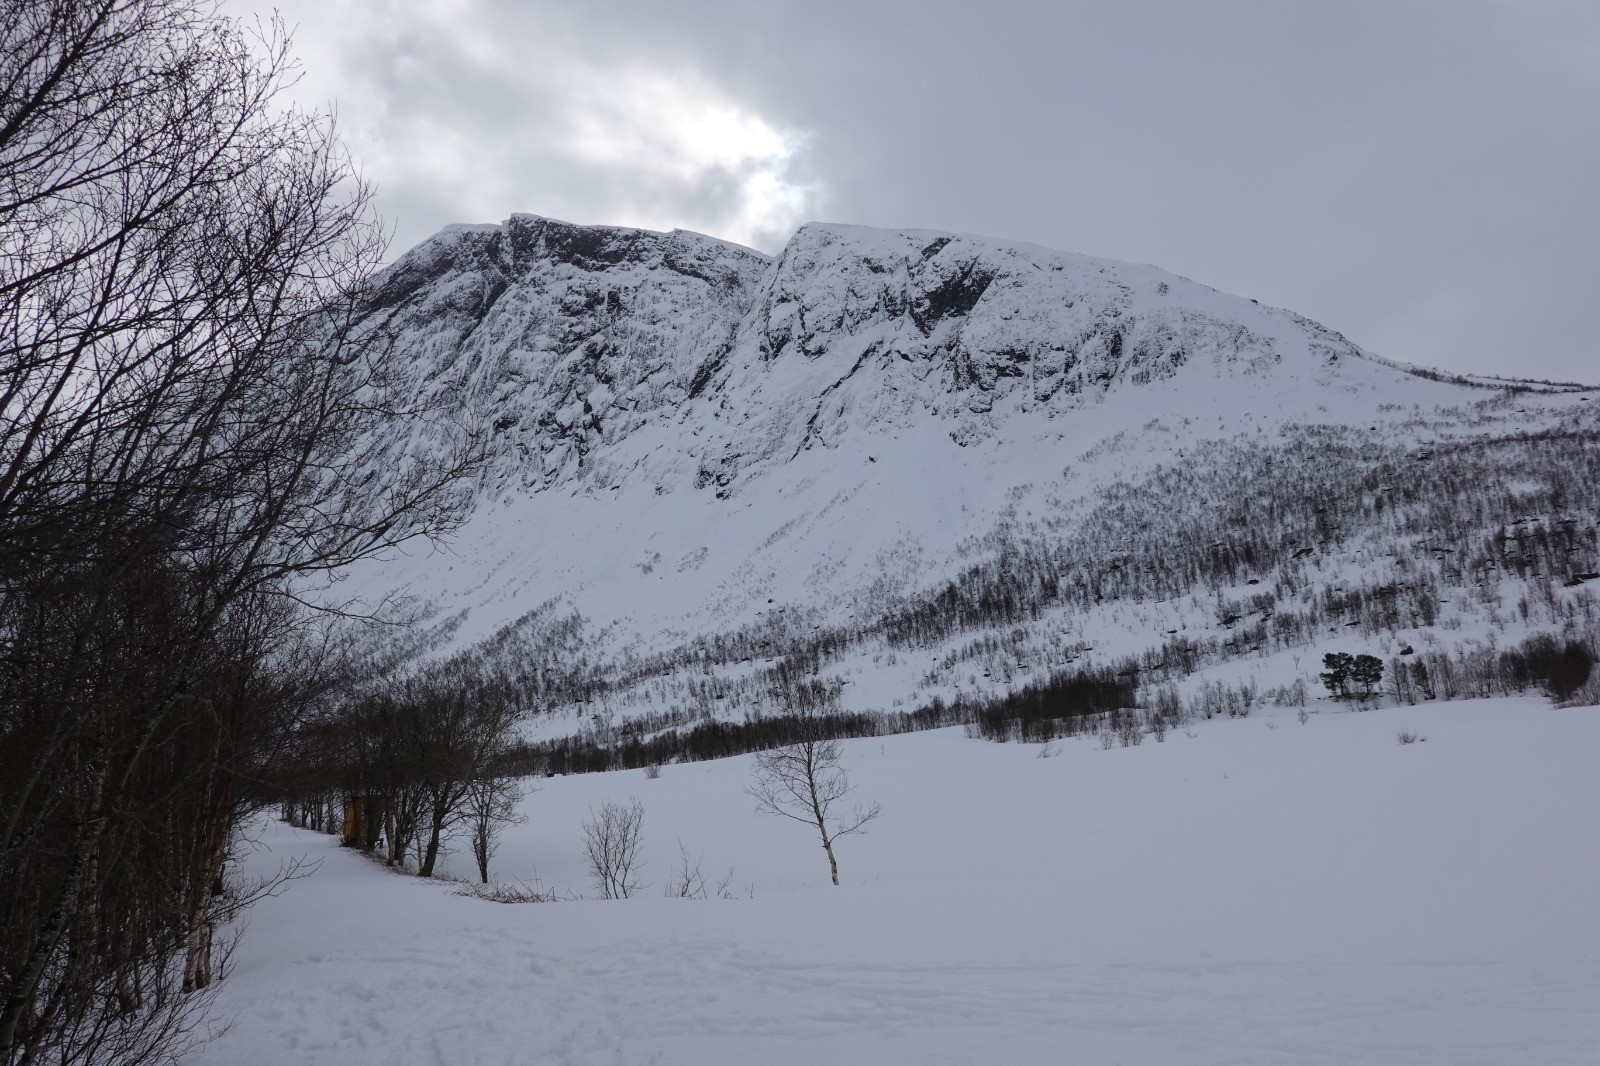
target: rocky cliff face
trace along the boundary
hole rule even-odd
[[[1016,411],[1061,415],[1102,399],[1108,391],[1171,378],[1192,362],[1209,375],[1269,375],[1287,359],[1294,374],[1320,371],[1343,358],[1363,359],[1356,346],[1306,320],[1216,292],[1157,269],[990,240],[921,231],[877,231],[856,227],[809,225],[795,236],[767,274],[758,303],[741,326],[736,367],[725,383],[731,394],[757,395],[775,378],[805,413],[786,405],[770,411],[769,434],[798,449],[837,440],[854,421],[881,427],[927,416],[942,419],[958,444],[992,437]]]
[[[1063,415],[1113,391],[1173,378],[1193,363],[1208,377],[1336,377],[1341,361],[1364,364],[1363,373],[1394,376],[1343,338],[1303,318],[1212,290],[1153,268],[973,237],[816,224],[802,228],[777,258],[700,235],[572,225],[532,216],[515,216],[502,226],[452,227],[405,255],[385,276],[367,320],[396,338],[396,355],[418,390],[443,390],[496,434],[492,483],[505,490],[547,488],[573,479],[609,485],[640,477],[664,488],[686,482],[726,493],[747,471],[785,463],[803,450],[832,446],[858,428],[878,434],[933,419],[961,446],[992,437],[1015,411]]]
[[[529,216],[515,216],[502,226],[451,227],[405,255],[384,276],[367,321],[394,336],[397,356],[419,389],[444,390],[493,429],[497,475],[531,489],[582,473],[596,451],[676,412],[685,401],[701,393],[733,347],[739,325],[753,304],[769,260],[757,252],[695,234],[577,226]]]

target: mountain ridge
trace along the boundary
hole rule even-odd
[[[511,433],[524,487],[552,484],[583,472],[596,449],[655,422],[700,418],[705,430],[690,448],[693,469],[668,471],[725,490],[751,462],[770,463],[829,440],[849,409],[874,422],[903,422],[919,409],[948,418],[958,444],[993,435],[1008,405],[1063,413],[1118,385],[1171,377],[1191,360],[1210,361],[1217,372],[1263,372],[1284,359],[1335,367],[1340,359],[1416,372],[1367,353],[1341,335],[1292,312],[1262,306],[1151,267],[930,230],[891,231],[808,223],[775,258],[694,232],[579,226],[519,214],[500,226],[451,227],[400,258],[379,283],[367,317],[397,334],[423,388],[447,383],[500,433]],[[732,430],[721,413],[731,405],[740,427]],[[807,405],[803,424],[793,408]]]

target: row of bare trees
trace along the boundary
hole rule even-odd
[[[339,833],[347,845],[382,854],[388,865],[397,867],[412,861],[420,876],[433,877],[447,834],[466,833],[482,880],[487,883],[498,827],[517,820],[516,806],[525,786],[504,767],[520,713],[510,683],[477,670],[475,661],[456,659],[365,685],[362,693],[350,696],[328,715],[299,729],[279,782],[285,818],[293,823]]]
[[[478,448],[471,432],[439,426],[450,446],[429,454],[372,454],[388,419],[435,420],[387,379],[380,338],[351,331],[384,243],[369,197],[325,117],[279,106],[293,66],[280,26],[247,33],[203,0],[0,0],[0,1064],[142,1062],[173,1054],[212,974],[212,931],[231,905],[224,871],[232,838],[294,732],[330,703],[340,651],[308,604],[331,605],[325,578],[356,559],[452,525]]]

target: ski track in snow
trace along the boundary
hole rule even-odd
[[[846,761],[861,788],[885,799],[886,816],[842,854],[843,888],[816,881],[820,856],[799,830],[754,820],[740,794],[746,759],[668,767],[659,782],[629,772],[547,780],[523,805],[534,821],[507,836],[496,873],[524,877],[534,858],[559,891],[585,890],[577,823],[599,800],[640,794],[646,801],[646,873],[660,883],[680,840],[707,847],[706,869],[737,864],[737,900],[664,900],[653,886],[631,901],[501,905],[452,895],[448,886],[390,874],[318,834],[269,823],[247,872],[268,873],[292,853],[320,856],[320,868],[257,907],[218,1006],[234,1027],[185,1066],[301,1064],[1073,1062],[1160,1064],[1590,1064],[1600,1043],[1600,951],[1592,920],[1600,883],[1589,815],[1600,795],[1586,755],[1600,738],[1600,716],[1524,698],[1350,714],[1325,708],[1304,728],[1288,716],[1205,723],[1160,745],[1105,751],[1081,741],[1042,761],[1035,746],[983,744],[949,731],[849,743]],[[1421,729],[1430,743],[1396,746],[1399,727]]]

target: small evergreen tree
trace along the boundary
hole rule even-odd
[[[1369,654],[1358,654],[1349,663],[1349,679],[1362,687],[1362,697],[1370,697],[1376,692],[1382,681],[1384,670],[1384,665],[1381,659]]]
[[[1350,654],[1342,652],[1329,652],[1323,656],[1324,671],[1320,676],[1322,683],[1328,688],[1330,695],[1340,698],[1349,698],[1349,684],[1352,679],[1352,671],[1355,661]]]

